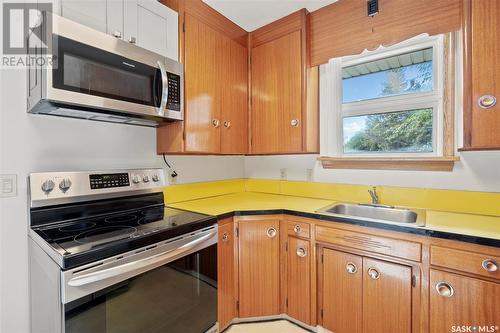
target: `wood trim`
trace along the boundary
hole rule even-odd
[[[406,158],[353,158],[319,157],[318,159],[322,164],[323,168],[328,169],[360,169],[383,170],[404,170],[427,171],[453,171],[454,164],[461,159],[457,156],[452,156],[450,157],[435,157],[423,158],[419,157],[413,158],[406,157]]]
[[[443,156],[447,157],[451,157],[455,155],[455,51],[456,48],[453,33],[448,33],[444,39],[444,82],[443,111]]]
[[[471,128],[472,130],[472,0],[463,0],[462,7],[462,15],[461,17],[462,21],[463,65],[463,140],[463,149],[468,150],[472,145]]]
[[[311,13],[311,65],[316,66],[326,63],[330,58],[361,53],[365,49],[374,49],[381,45],[388,46],[420,34],[425,33],[432,35],[459,30],[460,24],[461,1],[439,0],[421,0],[417,1],[399,0],[381,0],[379,5],[380,11],[374,18],[368,17],[366,11],[366,0],[340,0]]]
[[[260,28],[250,33],[252,47],[256,47],[267,42],[277,39],[283,36],[298,30],[303,30],[305,27],[305,17],[307,13],[306,9],[302,9],[297,11]]]

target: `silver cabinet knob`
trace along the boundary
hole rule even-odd
[[[482,262],[482,266],[486,271],[490,272],[494,272],[498,271],[498,265],[494,260],[490,259],[487,259]]]
[[[352,262],[348,262],[346,265],[346,271],[350,274],[355,274],[358,270],[357,266],[353,263]]]
[[[453,296],[454,292],[454,289],[449,283],[445,282],[438,282],[435,287],[435,288],[437,292],[440,296],[449,298]]]
[[[65,178],[59,183],[59,187],[63,193],[67,192],[70,188],[72,184],[72,183],[69,178]]]
[[[143,177],[143,181],[144,183],[148,183],[150,180],[149,176],[148,175],[144,175]]]
[[[266,232],[266,235],[270,238],[274,238],[277,234],[277,230],[273,227],[269,227]]]
[[[302,247],[298,247],[296,251],[297,256],[301,257],[302,258],[307,256],[307,251]]]
[[[41,189],[45,194],[49,194],[54,188],[55,187],[55,183],[51,180],[47,180],[43,182],[41,186]]]
[[[294,232],[298,234],[299,233],[301,232],[301,226],[299,225],[295,225],[293,231],[294,229]]]
[[[478,104],[481,108],[486,109],[487,109],[491,108],[495,106],[497,101],[495,96],[491,95],[481,95],[478,100]]]
[[[132,181],[135,185],[136,184],[140,183],[141,180],[140,180],[139,176],[135,175],[132,177]]]
[[[229,237],[228,233],[226,232],[224,232],[222,236],[222,240],[225,242],[227,242]]]
[[[159,180],[159,176],[156,174],[155,173],[152,177],[153,182],[158,182]]]
[[[121,31],[115,31],[113,34],[114,37],[118,38],[122,38],[122,34]]]
[[[297,119],[292,119],[291,122],[291,126],[294,127],[298,127],[299,125],[299,120]]]
[[[130,36],[128,42],[132,44],[136,44],[136,37],[132,36]]]
[[[231,124],[231,122],[229,121],[224,121],[224,127],[226,128],[230,128]]]
[[[220,121],[217,119],[213,119],[212,122],[212,126],[216,128],[218,128],[220,125]]]
[[[380,273],[376,268],[372,267],[370,268],[369,268],[367,272],[371,279],[376,280],[380,278]]]

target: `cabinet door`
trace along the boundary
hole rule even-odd
[[[176,60],[178,59],[178,14],[171,9],[156,1],[146,0],[137,0],[137,19],[136,28],[137,34],[136,41],[137,45],[146,49]]]
[[[217,251],[218,249],[218,318],[219,328],[221,331],[228,326],[232,319],[238,316],[236,311],[238,270],[237,265],[237,241],[236,241],[234,224],[231,217],[231,221],[227,222],[219,223]]]
[[[106,0],[107,12],[107,33],[116,37],[121,36],[118,38],[123,38],[124,20],[124,0]]]
[[[412,293],[412,269],[409,267],[368,258],[363,258],[363,333],[385,333],[390,332],[407,333],[411,333]]]
[[[280,313],[279,290],[279,220],[266,220],[256,221],[252,220],[239,222],[239,313],[240,317],[250,317],[276,315]]]
[[[471,146],[479,148],[500,148],[500,45],[498,41],[500,38],[500,1],[487,0],[485,1],[471,1],[472,11],[472,43],[471,47],[472,51],[472,109]],[[497,104],[491,108],[485,109],[481,108],[478,103],[479,98],[484,95],[492,95],[497,97]]]
[[[223,36],[222,41],[223,45],[219,50],[221,55],[218,68],[222,71],[218,81],[221,97],[221,152],[225,154],[242,154],[247,152],[248,146],[248,57],[247,48],[227,37]]]
[[[300,239],[293,237],[288,237],[288,243],[287,266],[287,297],[288,303],[287,312],[289,316],[304,323],[309,324],[311,323],[310,312],[311,306],[310,277],[311,271],[310,273],[311,258],[309,241]]]
[[[489,330],[482,330],[485,332],[494,332],[493,328],[500,325],[500,284],[494,283],[450,273],[443,272],[435,270],[431,270],[430,275],[430,285],[429,289],[430,293],[430,333],[434,333],[451,332],[453,326],[463,326],[468,327],[477,326],[494,327]]]
[[[251,59],[252,100],[251,107],[251,153],[275,153],[300,152],[302,148],[302,121],[301,117],[302,103],[301,90],[302,84],[301,53],[301,34],[300,30],[252,48]]]
[[[218,74],[218,49],[221,45],[221,35],[217,32],[186,13],[185,22],[185,102],[185,151],[190,152],[220,153],[220,96],[217,82],[222,79]]]
[[[363,265],[362,257],[346,253],[327,249],[323,249],[323,256],[322,296],[323,304],[323,327],[335,333],[362,333],[362,315]]]
[[[93,1],[83,0],[61,0],[61,16],[69,19],[84,25],[103,32],[107,32],[107,16],[106,18],[107,10],[107,5],[106,0],[97,0]]]

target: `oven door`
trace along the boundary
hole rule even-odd
[[[203,333],[213,328],[216,323],[217,311],[217,228],[213,228],[166,244],[158,245],[153,249],[140,250],[141,252],[127,256],[108,259],[104,262],[91,264],[86,268],[79,268],[63,273],[64,285],[63,291],[64,325],[66,333],[87,332],[145,333],[150,332],[191,333]]]

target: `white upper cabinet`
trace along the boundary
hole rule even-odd
[[[82,24],[114,36],[128,42],[178,61],[178,13],[154,0],[53,0],[55,13]]]
[[[107,0],[96,0],[92,1],[86,0],[60,0],[60,12],[61,16],[103,32],[107,32]]]

